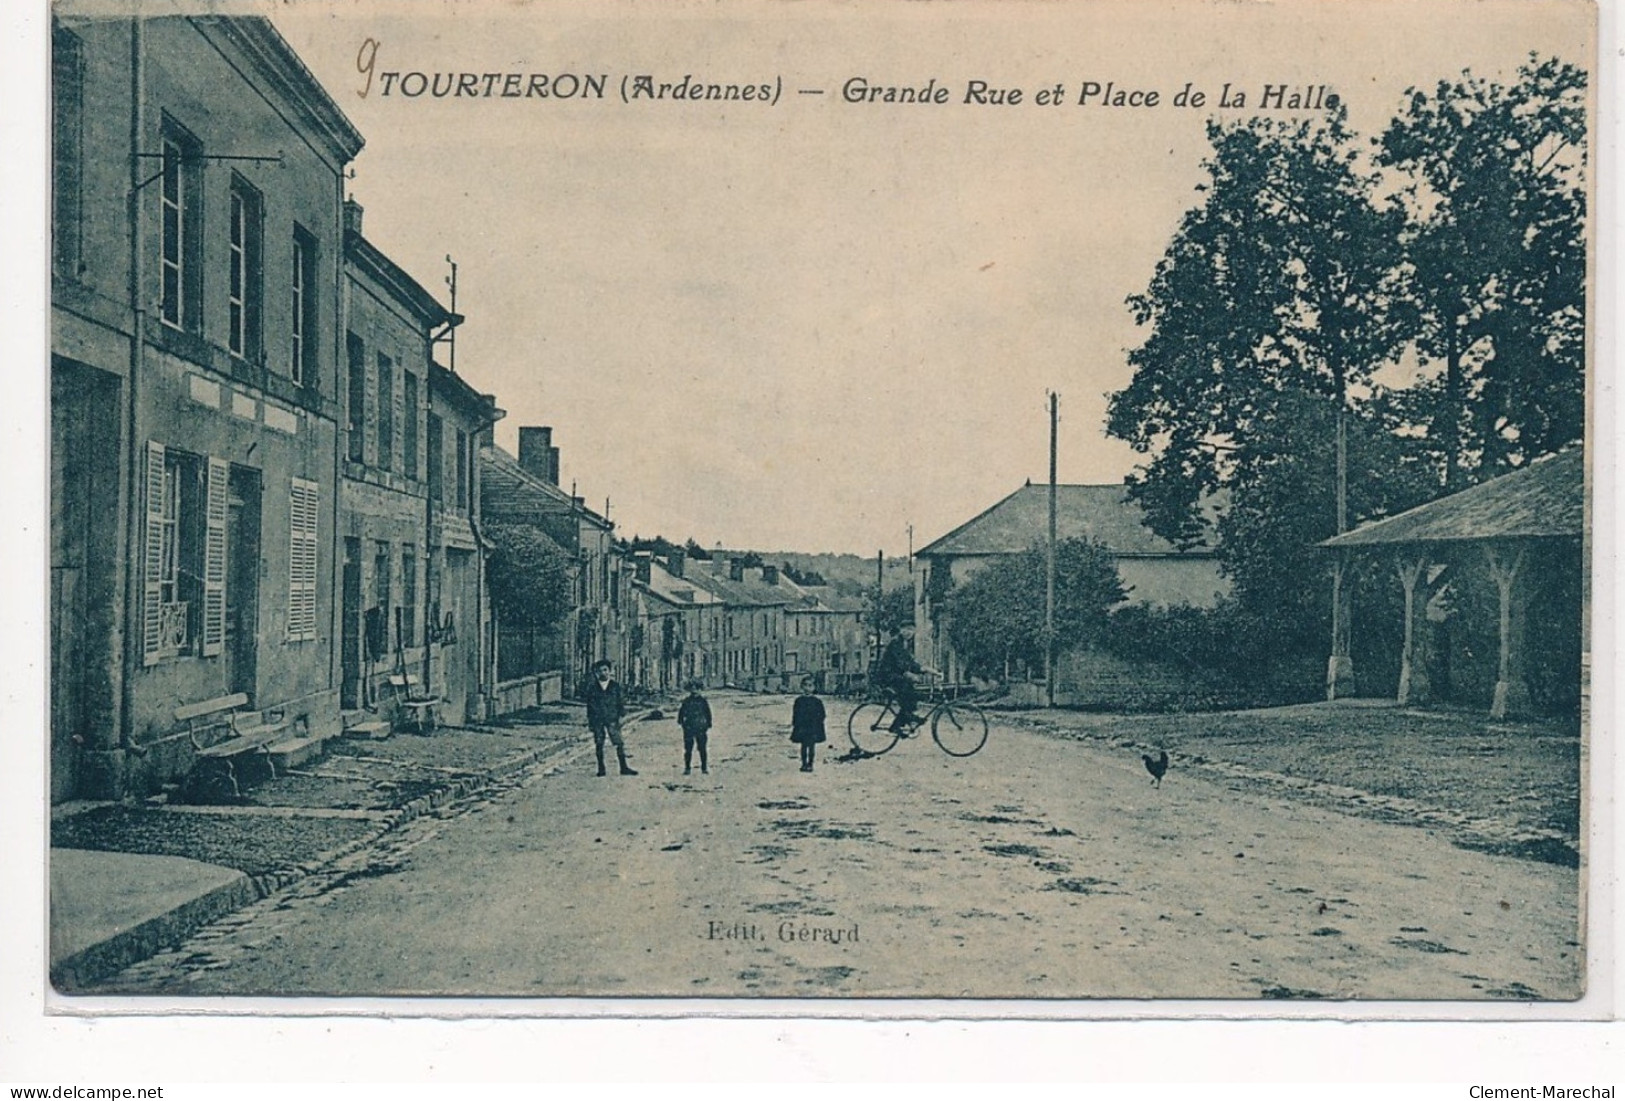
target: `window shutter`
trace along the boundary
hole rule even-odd
[[[305,586],[303,599],[304,619],[304,639],[315,640],[317,633],[316,596],[318,557],[318,523],[319,487],[313,482],[305,485],[306,501],[305,514],[306,518],[304,582]]]
[[[229,466],[226,461],[211,457],[208,461],[205,510],[206,524],[203,565],[202,652],[204,656],[219,655],[223,649],[225,618],[226,552],[226,530],[228,501]]]
[[[316,637],[317,534],[319,509],[319,487],[316,483],[294,478],[291,486],[290,503],[290,583],[288,625],[288,637],[292,640],[310,640]]]
[[[164,504],[165,446],[148,440],[145,479],[145,516],[142,613],[143,665],[152,665],[158,661],[161,614],[161,588]]]

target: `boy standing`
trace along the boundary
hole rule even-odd
[[[624,711],[624,697],[622,686],[612,676],[612,662],[600,659],[593,667],[594,674],[583,687],[582,693],[586,705],[588,725],[593,735],[597,760],[597,776],[606,776],[604,748],[606,737],[613,743],[618,757],[621,775],[634,776],[638,773],[629,766],[620,729]]]
[[[690,695],[685,698],[679,708],[677,719],[684,735],[684,774],[690,774],[694,749],[698,747],[701,774],[708,774],[708,762],[707,751],[708,733],[713,721],[708,702],[700,693],[700,682],[696,680],[689,684]]]
[[[793,703],[791,740],[800,746],[801,772],[812,772],[816,745],[826,740],[825,727],[826,712],[823,703],[813,692],[813,679],[805,676],[802,683],[802,693]]]

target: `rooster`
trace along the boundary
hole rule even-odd
[[[1161,750],[1158,757],[1154,758],[1148,754],[1141,754],[1146,768],[1153,778],[1153,786],[1160,787],[1161,781],[1169,766],[1169,757],[1166,750]]]

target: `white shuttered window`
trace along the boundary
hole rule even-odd
[[[290,581],[287,637],[291,641],[314,640],[317,634],[316,583],[318,568],[318,539],[319,487],[317,483],[293,478],[290,497]]]

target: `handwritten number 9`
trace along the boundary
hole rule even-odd
[[[359,91],[360,98],[366,98],[370,91],[372,85],[377,53],[380,43],[376,40],[369,37],[364,40],[358,52],[356,61],[358,72],[365,76],[365,86]]]

